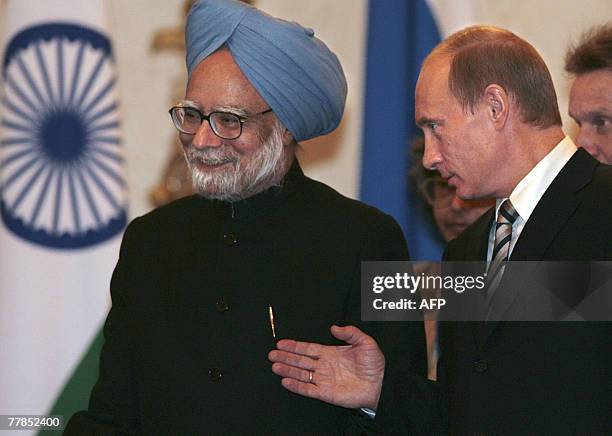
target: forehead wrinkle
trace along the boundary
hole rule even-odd
[[[229,50],[225,49],[217,51],[199,63],[195,68],[188,82],[185,97],[199,102],[202,110],[207,112],[218,111],[232,111],[247,115],[251,108],[267,107],[266,103],[238,66]]]

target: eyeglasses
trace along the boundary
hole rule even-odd
[[[182,106],[174,106],[169,111],[175,127],[181,132],[187,134],[194,135],[200,127],[204,120],[207,120],[212,130],[218,137],[228,140],[236,139],[241,135],[243,123],[250,118],[272,112],[271,108],[265,111],[245,117],[242,117],[233,113],[216,111],[204,116],[197,108]]]
[[[447,184],[446,180],[439,178],[429,178],[420,184],[420,191],[424,198],[430,206],[440,208],[449,207],[451,204],[455,195],[455,188]]]

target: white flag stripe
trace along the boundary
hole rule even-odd
[[[34,0],[10,0],[7,5],[3,72],[5,79],[0,106],[0,195],[2,202],[2,219],[0,227],[0,358],[0,414],[44,414],[48,413],[103,324],[109,305],[109,281],[117,256],[121,229],[125,222],[126,192],[116,86],[117,76],[107,35],[103,0],[53,0],[42,2]]]
[[[12,269],[4,266],[8,264],[3,261],[0,267],[0,329],[1,335],[0,378],[4,391],[0,398],[0,410],[2,414],[48,413],[50,407],[100,328],[108,307],[108,282],[117,253],[116,240],[84,253],[49,256],[49,250],[27,246],[3,230],[0,230],[3,256],[6,248],[12,250],[11,257],[21,264]]]

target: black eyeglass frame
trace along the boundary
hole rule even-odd
[[[177,109],[181,109],[185,110],[188,109],[197,113],[200,118],[200,127],[204,120],[206,120],[215,135],[222,139],[229,140],[233,140],[239,138],[242,134],[244,122],[248,121],[250,118],[272,112],[272,107],[264,111],[246,116],[241,116],[232,112],[222,111],[215,111],[211,112],[207,115],[205,115],[198,109],[194,107],[177,105],[172,107],[168,111],[175,127],[179,132],[190,135],[195,135],[196,132],[191,133],[183,130],[179,127],[178,121],[175,117],[174,113]],[[238,119],[240,126],[238,134],[233,137],[226,137],[222,136],[218,133],[216,128],[211,121],[211,116],[216,114],[229,115],[236,117]]]

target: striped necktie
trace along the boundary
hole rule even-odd
[[[509,252],[512,233],[512,226],[519,215],[508,198],[501,205],[496,222],[495,237],[492,254],[487,276],[487,299],[490,300],[499,284],[504,271],[506,262],[509,257]]]

